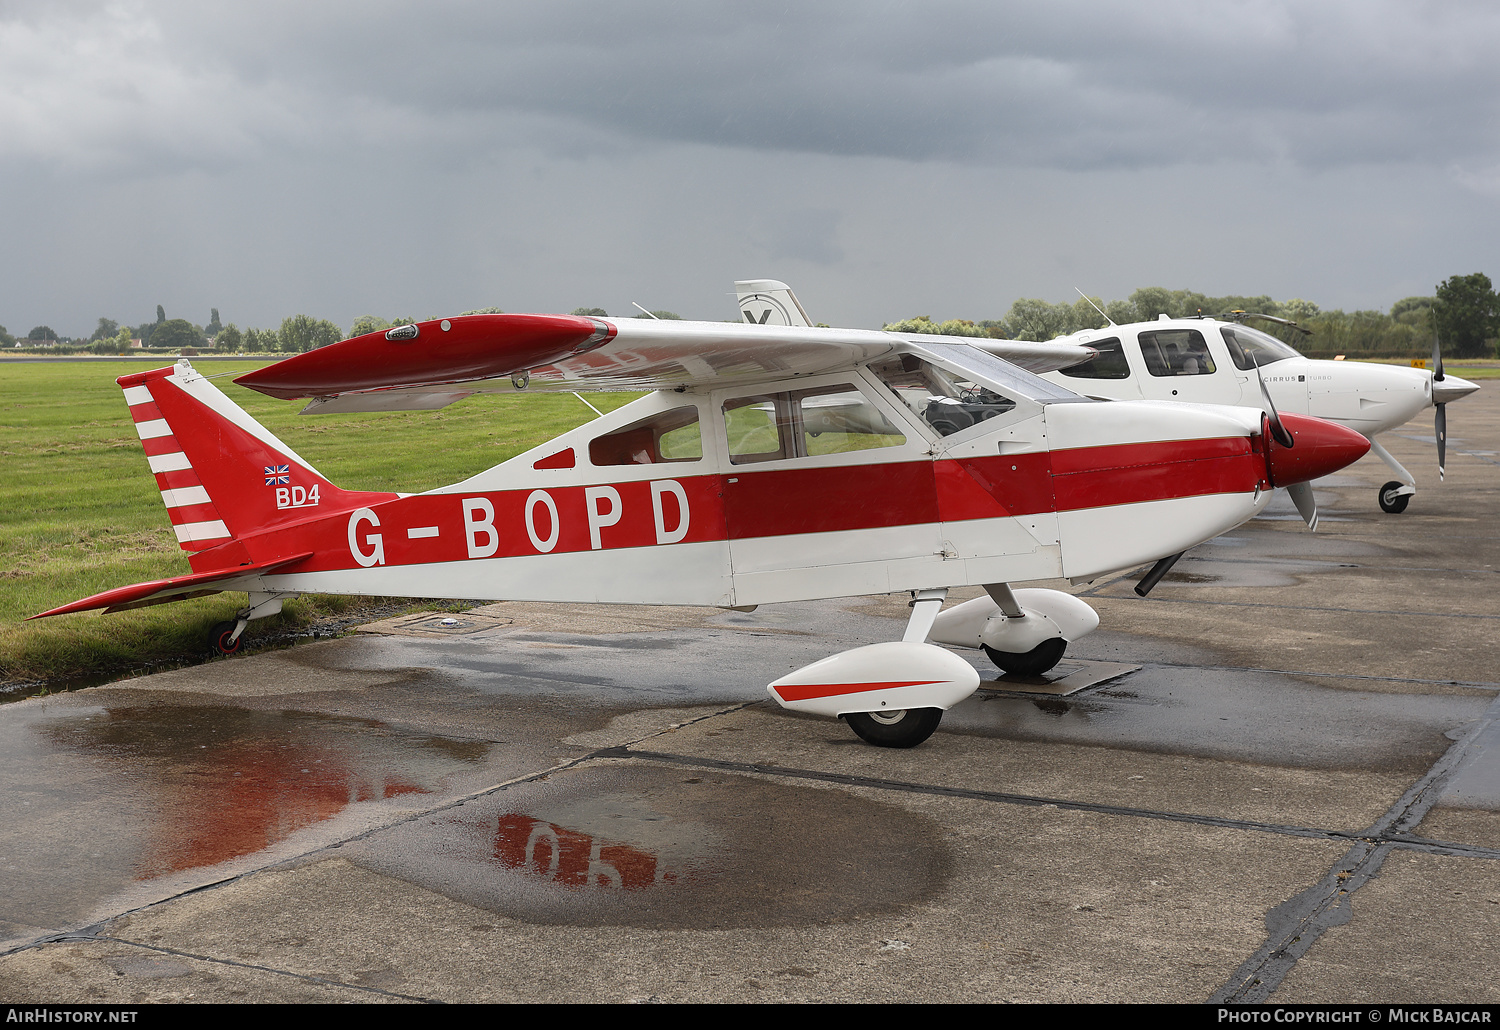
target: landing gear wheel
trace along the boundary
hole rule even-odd
[[[1067,648],[1067,641],[1059,637],[1044,641],[1028,652],[1016,653],[997,650],[985,645],[983,649],[992,662],[1002,671],[1008,674],[1020,676],[1040,676],[1053,668],[1062,658]]]
[[[1399,494],[1395,492],[1406,485],[1398,481],[1391,481],[1383,485],[1380,489],[1378,497],[1380,507],[1384,512],[1394,514],[1403,512],[1407,507],[1411,494]]]
[[[230,641],[237,625],[236,621],[226,621],[216,624],[211,630],[209,636],[210,646],[220,655],[231,655],[239,653],[243,644],[243,635]]]
[[[849,713],[844,717],[857,735],[867,742],[877,746],[895,748],[912,748],[925,741],[938,728],[943,712],[939,708],[921,708],[883,712]]]

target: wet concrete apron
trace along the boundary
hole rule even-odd
[[[1099,673],[1074,692],[995,676],[976,654],[986,685],[914,751],[870,749],[837,722],[791,716],[763,700],[767,681],[840,648],[898,637],[906,597],[767,607],[753,613],[494,604],[464,616],[395,620],[363,635],[3,707],[0,720],[0,1001],[290,1000],[613,1001],[644,1000],[1496,1000],[1487,954],[1500,926],[1500,675],[1494,668],[1500,546],[1490,532],[1500,474],[1500,390],[1454,407],[1447,485],[1431,483],[1430,419],[1387,444],[1423,481],[1406,515],[1383,516],[1374,503],[1385,469],[1369,459],[1318,488],[1324,523],[1315,537],[1278,501],[1264,518],[1191,553],[1145,602],[1118,579],[1078,588],[1102,612],[1103,628],[1070,652]]]

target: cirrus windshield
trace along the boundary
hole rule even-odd
[[[1264,366],[1283,359],[1302,356],[1299,352],[1285,343],[1261,331],[1241,325],[1231,326],[1222,326],[1220,330],[1236,367],[1242,370],[1249,370],[1257,366]]]

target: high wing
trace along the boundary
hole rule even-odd
[[[543,391],[646,390],[788,378],[846,368],[904,350],[911,345],[973,343],[969,339],[821,327],[644,319],[602,319],[569,315],[487,314],[426,321],[372,333],[298,355],[235,379],[239,384],[282,399],[312,398],[308,413],[433,409],[474,393],[512,390],[511,380]],[[985,340],[985,350],[1032,372],[1052,371],[1093,358],[1093,349],[1077,343],[1019,343]]]

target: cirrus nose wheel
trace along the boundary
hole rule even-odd
[[[877,746],[895,748],[912,748],[923,742],[938,728],[943,712],[939,708],[920,708],[882,712],[865,712],[849,713],[844,717],[856,734],[869,743]]]
[[[1406,485],[1398,481],[1389,481],[1380,488],[1378,498],[1380,507],[1384,512],[1393,514],[1403,512],[1408,504],[1412,493],[1399,491]]]

